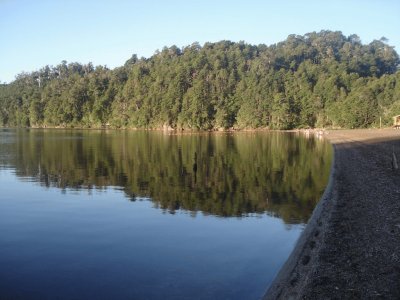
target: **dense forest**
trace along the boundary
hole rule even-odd
[[[392,115],[400,114],[400,85],[399,56],[384,37],[365,46],[357,35],[344,36],[341,32],[323,31],[299,35],[290,35],[285,41],[269,46],[224,41],[200,45],[196,43],[181,49],[175,46],[162,49],[149,58],[139,58],[134,54],[123,66],[111,70],[106,67],[63,62],[56,66],[46,66],[36,72],[19,74],[13,82],[0,85],[0,125],[25,127],[140,128],[208,129],[247,128],[262,128],[281,129],[319,127],[336,127],[349,128],[378,126],[381,118],[383,125],[390,125]]]

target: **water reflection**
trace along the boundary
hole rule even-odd
[[[65,189],[102,189],[110,186],[122,188],[128,199],[134,201],[139,197],[148,197],[160,208],[172,213],[179,209],[221,216],[241,216],[254,213],[267,213],[281,218],[289,224],[306,222],[326,186],[331,158],[331,147],[326,143],[311,138],[306,139],[293,134],[267,133],[263,132],[247,133],[191,134],[169,135],[159,132],[129,131],[29,130],[4,130],[0,130],[0,168],[13,168],[18,177],[38,182],[44,186]]]

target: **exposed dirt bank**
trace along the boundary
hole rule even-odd
[[[362,130],[330,131],[325,135],[334,145],[335,155],[330,180],[327,188],[297,244],[295,249],[271,286],[264,298],[273,299],[400,299],[400,169],[396,169],[395,159],[400,167],[400,130],[384,129],[382,130]],[[396,158],[392,159],[394,151]]]

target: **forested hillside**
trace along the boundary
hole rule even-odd
[[[400,114],[400,85],[399,56],[383,37],[364,46],[357,35],[345,36],[340,32],[322,31],[307,34],[303,36],[291,35],[284,41],[270,46],[223,41],[216,43],[207,43],[202,46],[196,43],[181,49],[175,46],[158,51],[152,57],[138,59],[135,54],[122,66],[111,70],[106,67],[63,62],[56,66],[46,66],[36,72],[19,74],[12,83],[0,85],[0,126],[11,126],[51,127],[55,126],[68,127],[164,128],[191,129],[261,128],[285,129],[307,127],[344,127],[349,128],[378,126],[380,117],[384,125],[390,124],[392,115]]]

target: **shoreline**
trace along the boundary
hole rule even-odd
[[[330,299],[371,298],[400,299],[400,233],[400,187],[400,171],[393,166],[393,152],[400,160],[400,132],[393,129],[366,129],[364,130],[337,130],[328,132],[325,136],[334,148],[334,154],[329,181],[324,193],[294,249],[266,292],[263,299]]]
[[[75,126],[77,127],[61,126],[34,126],[30,127],[6,126],[0,126],[0,129],[24,129],[31,130],[72,130],[105,131],[152,131],[168,133],[174,134],[187,133],[226,133],[249,132],[277,132],[296,133],[300,133],[304,134],[308,136],[313,135],[323,135],[330,130],[336,130],[338,129],[326,128],[312,128],[306,129],[302,128],[286,129],[272,129],[267,127],[253,128],[231,128],[219,129],[217,128],[205,130],[204,129],[176,128],[165,128],[161,127],[149,128],[121,127],[120,128],[114,127],[83,127]]]

